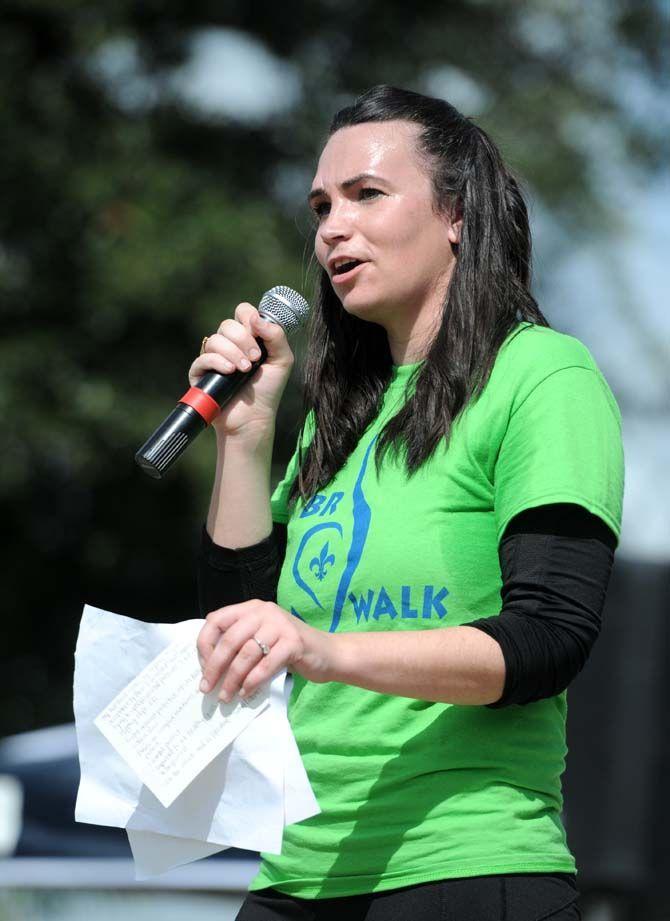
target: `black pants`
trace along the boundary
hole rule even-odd
[[[506,874],[449,879],[370,894],[324,899],[305,899],[287,895],[271,888],[249,892],[235,921],[546,921],[582,921],[577,902],[579,895],[574,874],[565,873],[533,874]]]

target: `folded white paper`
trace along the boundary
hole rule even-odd
[[[286,713],[285,670],[249,703],[213,704],[217,687],[204,696],[198,689],[200,671],[195,643],[204,621],[198,619],[172,624],[149,624],[85,605],[75,652],[74,709],[81,773],[75,812],[76,821],[126,828],[135,861],[136,878],[141,879],[206,856],[229,846],[279,854],[284,826],[319,813]]]
[[[202,674],[194,640],[177,639],[152,660],[108,705],[95,719],[95,724],[163,805],[168,807],[193,779],[269,704],[269,687],[260,688],[252,698],[227,704],[218,700],[221,681],[206,696],[197,690]]]

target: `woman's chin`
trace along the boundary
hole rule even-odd
[[[379,318],[383,315],[383,304],[378,299],[374,299],[352,289],[352,290],[346,293],[339,293],[338,296],[344,310],[349,314],[357,317],[375,322],[379,322]]]

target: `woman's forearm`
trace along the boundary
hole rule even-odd
[[[268,536],[272,530],[270,495],[271,466],[274,440],[274,428],[258,432],[254,439],[237,440],[217,434],[217,465],[207,521],[207,531],[212,540],[218,545],[234,549],[253,545]]]
[[[332,634],[328,636],[330,666],[328,679],[357,686],[382,693],[464,705],[483,705],[497,701],[502,696],[505,680],[505,663],[501,648],[493,638],[477,629],[464,625],[419,631],[352,633]]]

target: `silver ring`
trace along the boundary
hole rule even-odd
[[[267,656],[270,652],[270,647],[266,644],[260,641],[254,636],[253,638],[261,650],[263,655],[263,656]]]

